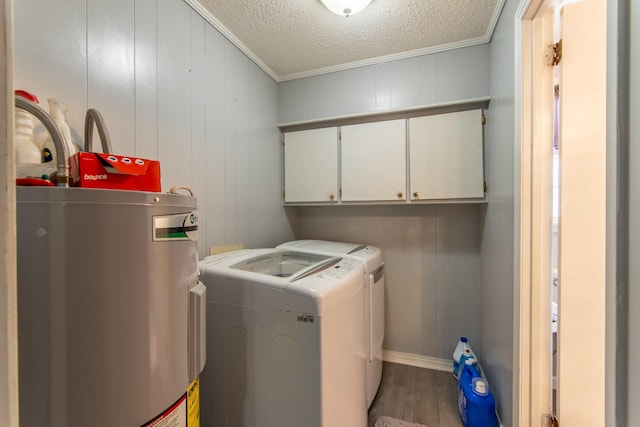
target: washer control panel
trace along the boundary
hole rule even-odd
[[[344,278],[350,274],[359,267],[359,263],[357,264],[352,260],[344,259],[338,263],[322,271],[317,274],[317,278],[321,279],[330,277],[331,278],[340,279]]]

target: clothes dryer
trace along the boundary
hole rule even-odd
[[[207,364],[201,376],[201,391],[202,425],[208,427],[300,427],[366,426],[365,384],[364,301],[363,292],[365,276],[363,264],[355,259],[335,257],[274,249],[257,249],[231,252],[205,258],[199,264],[200,278],[207,288]]]
[[[318,240],[297,240],[281,244],[276,248],[357,259],[364,264],[366,276],[364,293],[365,303],[365,341],[367,352],[366,385],[367,383],[366,397],[367,407],[370,407],[379,387],[382,375],[382,348],[384,337],[385,322],[384,303],[384,264],[382,258],[382,252],[380,248],[373,246],[339,242]]]

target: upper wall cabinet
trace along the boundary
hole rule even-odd
[[[457,199],[484,198],[483,141],[482,110],[470,110],[466,111],[411,118],[409,124],[410,200]]]
[[[363,204],[480,203],[486,202],[484,177],[483,138],[484,109],[488,108],[488,98],[463,104],[434,106],[382,114],[328,119],[320,122],[296,123],[280,126],[285,142],[285,203],[289,205],[320,204]]]
[[[338,132],[336,127],[323,128],[284,133],[285,203],[323,202],[328,203],[337,201],[338,197]]]
[[[342,201],[346,202],[355,201],[406,201],[406,120],[402,119],[345,126],[341,126],[341,177]]]

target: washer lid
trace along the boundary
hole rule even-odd
[[[275,249],[253,249],[208,257],[200,262],[200,279],[207,287],[207,301],[296,312],[301,314],[322,315],[343,302],[362,288],[365,280],[364,266],[359,260]]]
[[[203,259],[199,261],[199,266],[201,271],[205,270],[209,267],[234,258],[238,258],[242,256],[256,256],[260,254],[269,252],[271,249],[240,249],[238,250],[230,251],[208,256]]]
[[[306,251],[313,251],[342,254],[348,254],[359,250],[365,247],[364,245],[349,243],[329,241],[319,240],[297,240],[284,243],[276,247],[281,248],[296,249]]]
[[[230,266],[230,268],[264,275],[284,278],[288,278],[290,282],[294,281],[320,270],[327,268],[331,265],[338,263],[340,259],[336,257],[309,253],[288,251],[275,251],[266,254],[243,260]]]
[[[303,251],[307,252],[314,253],[338,256],[345,256],[357,259],[362,262],[368,274],[378,269],[383,263],[382,258],[382,253],[380,248],[373,246],[350,243],[318,240],[296,240],[287,242],[277,246],[277,248]]]

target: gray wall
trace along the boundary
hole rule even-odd
[[[479,253],[481,232],[478,205],[418,205],[414,206],[357,206],[297,207],[300,231],[296,237],[307,239],[322,239],[370,244],[383,249],[386,293],[385,310],[386,319],[384,349],[449,360],[460,335],[469,335],[472,344],[479,343],[480,325],[480,258]]]
[[[424,205],[420,206],[366,206],[304,207],[290,208],[299,222],[296,237],[348,241],[375,245],[383,248],[386,267],[386,332],[384,349],[449,360],[460,335],[468,336],[474,349],[482,355],[481,328],[481,288],[480,245],[483,232],[480,222],[481,207],[477,205]],[[471,47],[291,81],[279,84],[279,123],[287,123],[463,100],[489,96],[489,44]],[[489,146],[494,143],[488,137],[485,143]]]
[[[518,315],[513,293],[518,284],[517,277],[514,273],[514,260],[518,259],[514,252],[517,247],[514,238],[514,198],[518,184],[514,181],[520,173],[516,171],[516,140],[514,132],[514,16],[519,0],[507,0],[490,43],[490,92],[491,100],[487,128],[487,138],[490,142],[485,153],[489,202],[483,216],[483,237],[481,245],[482,287],[481,297],[482,315],[482,345],[485,358],[484,367],[495,393],[502,422],[506,426],[516,425],[514,403],[514,365],[517,361],[514,356],[514,333],[518,333]]]
[[[280,124],[346,115],[386,111],[386,110],[458,101],[488,96],[489,65],[488,60],[489,45],[484,44],[476,46],[427,55],[311,77],[283,82],[279,84],[279,97],[278,120]]]
[[[629,147],[630,151],[629,168],[630,176],[629,180],[630,204],[629,218],[630,222],[629,239],[629,258],[630,262],[629,281],[629,353],[628,357],[629,365],[629,373],[628,377],[629,393],[627,398],[629,413],[627,426],[635,426],[640,425],[640,395],[640,368],[634,356],[640,353],[640,299],[640,266],[638,262],[640,258],[640,76],[640,26],[640,3],[632,1],[628,1],[631,10],[630,19],[630,66],[630,109],[629,113],[630,133]]]
[[[160,160],[163,192],[178,184],[191,186],[198,197],[201,225],[199,253],[202,258],[210,246],[241,243],[248,247],[272,246],[293,235],[281,202],[282,158],[277,127],[277,84],[183,1],[130,0],[86,0],[52,1],[23,0],[15,2],[15,86],[35,93],[46,107],[49,96],[70,107],[69,121],[81,145],[86,108],[97,108],[106,120],[115,153]]]

